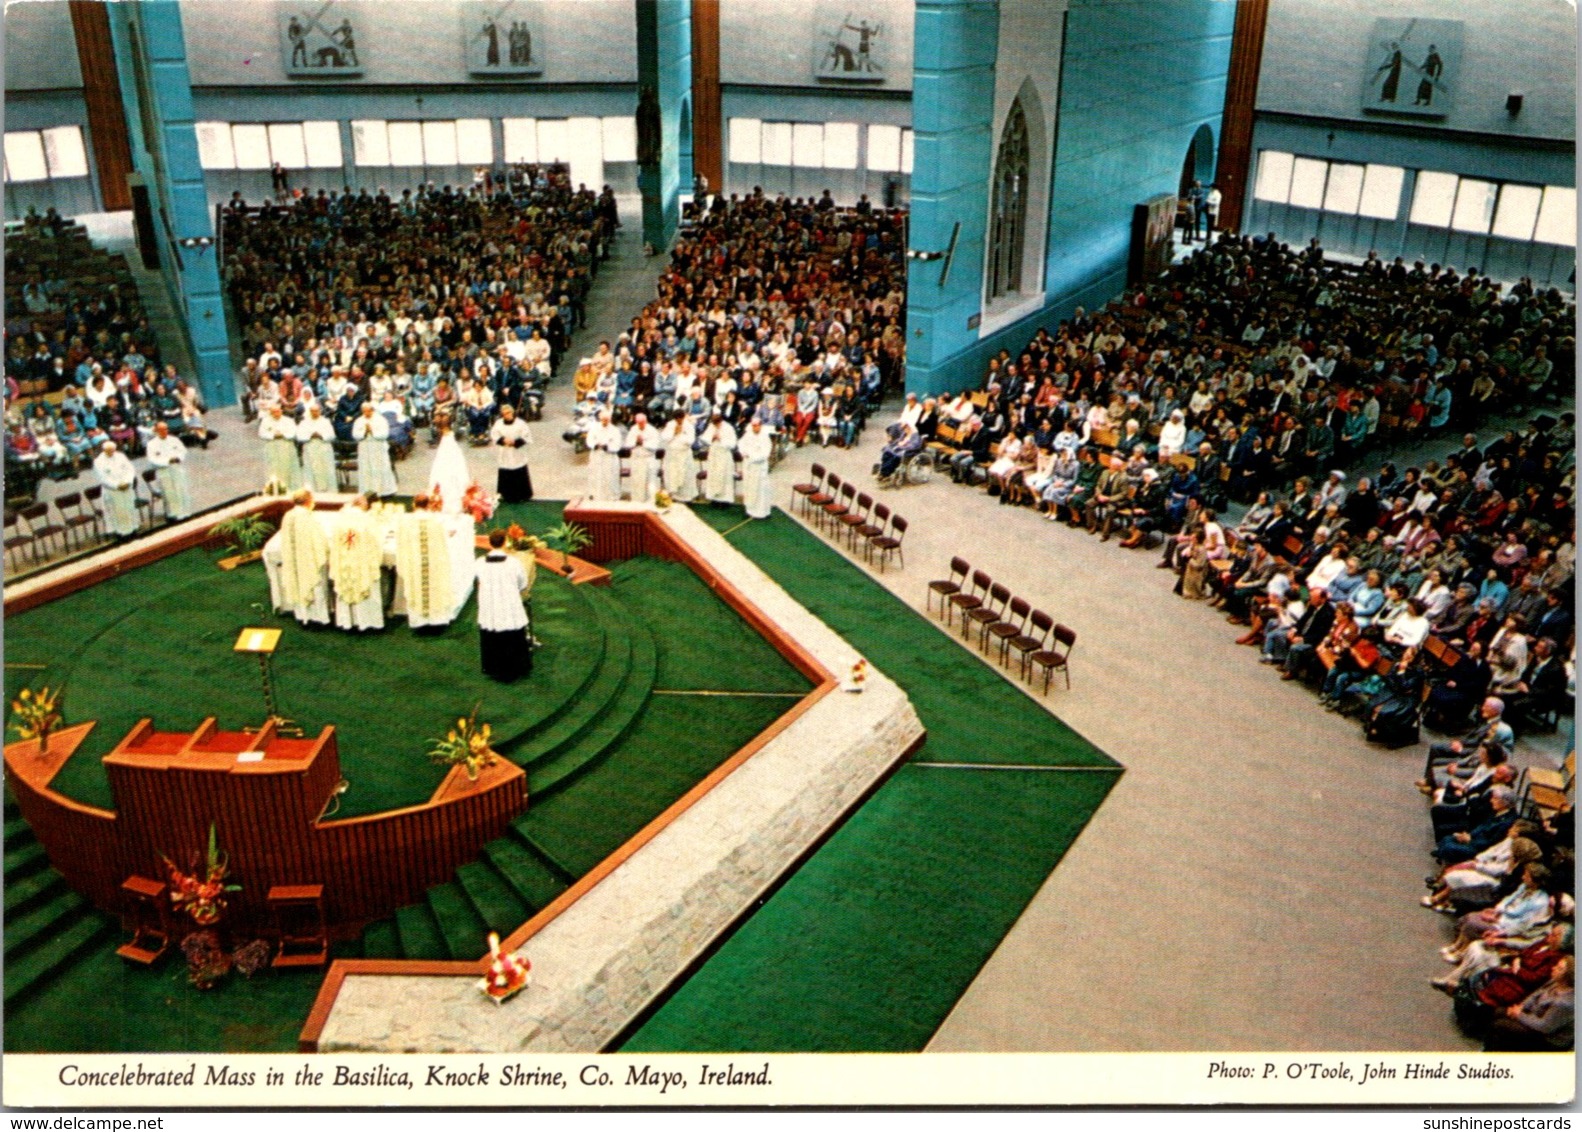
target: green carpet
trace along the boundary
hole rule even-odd
[[[728,538],[794,596],[905,688],[930,734],[915,763],[968,763],[1068,767],[1072,770],[949,769],[919,764],[903,767],[663,1004],[623,1046],[626,1051],[910,1051],[923,1047],[1113,786],[1120,766],[1004,681],[993,669],[944,638],[927,621],[786,516],[779,514],[736,529]],[[740,522],[740,509],[706,509],[698,512],[720,531]]]

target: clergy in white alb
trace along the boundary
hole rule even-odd
[[[530,585],[529,575],[520,561],[504,552],[505,532],[496,530],[489,535],[490,552],[476,563],[478,594],[477,618],[479,629],[482,672],[494,680],[509,683],[532,672],[530,623],[521,597]]]
[[[438,503],[438,510],[451,514],[459,514],[462,509],[462,502],[473,481],[465,456],[453,428],[448,424],[442,424],[440,441],[436,449],[427,482],[427,494]]]
[[[626,438],[626,446],[630,453],[630,498],[635,502],[651,503],[659,486],[659,466],[657,454],[661,444],[660,432],[648,423],[647,415],[639,412]]]
[[[696,439],[695,430],[691,417],[682,410],[677,410],[661,432],[661,446],[663,450],[663,478],[666,490],[676,502],[689,502],[697,496],[697,463],[693,448]]]
[[[396,494],[398,487],[390,458],[389,441],[389,422],[376,411],[372,403],[364,401],[361,416],[352,424],[352,437],[358,444],[358,492],[382,497]]]
[[[427,496],[419,496],[417,509],[401,517],[396,526],[396,594],[391,610],[392,615],[405,615],[411,628],[446,625],[452,622],[472,590],[474,581],[473,558],[473,527],[470,520],[429,510]]]
[[[283,517],[279,531],[266,544],[263,555],[266,571],[270,573],[271,591],[276,610],[290,613],[303,623],[326,623],[330,621],[329,544],[324,525],[314,512],[311,492],[299,491],[293,497],[293,506]]]
[[[624,438],[622,430],[611,423],[610,411],[600,411],[596,424],[589,429],[585,437],[589,450],[589,460],[587,494],[589,499],[600,501],[618,501],[621,495],[620,478],[620,453]]]
[[[169,517],[173,520],[181,520],[190,516],[192,511],[189,485],[185,465],[186,447],[179,439],[171,435],[167,425],[162,421],[155,424],[155,437],[146,445],[146,454],[150,464],[156,471],[156,479],[164,498]]]
[[[518,417],[513,407],[508,404],[502,407],[500,419],[491,427],[490,441],[497,458],[497,493],[500,503],[511,503],[531,501],[533,494],[527,452],[532,439],[527,424]]]
[[[758,519],[771,517],[772,499],[769,471],[770,458],[773,448],[773,438],[756,416],[740,438],[738,446],[743,462],[743,500],[748,517]]]
[[[111,533],[119,537],[127,537],[137,532],[139,526],[135,490],[136,471],[130,460],[113,441],[102,444],[101,452],[94,460],[93,465],[97,477],[104,488],[107,522]]]
[[[303,487],[303,476],[297,450],[297,429],[294,421],[284,415],[279,404],[274,404],[260,420],[258,436],[266,442],[270,481],[281,492],[293,492]]]
[[[327,494],[336,492],[339,486],[335,465],[334,445],[335,435],[332,422],[323,415],[320,404],[316,403],[309,408],[306,416],[297,425],[298,438],[301,442],[302,462],[308,486],[312,491]]]
[[[735,471],[734,455],[737,439],[735,429],[720,414],[714,413],[704,433],[704,441],[708,447],[705,487],[707,496],[712,502],[727,503],[733,502],[735,495],[734,475]]]
[[[383,595],[381,572],[383,557],[382,532],[370,512],[368,496],[357,496],[351,504],[335,514],[329,526],[329,570],[335,601],[335,624],[342,629],[375,630],[384,628]]]

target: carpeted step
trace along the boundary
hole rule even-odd
[[[363,957],[371,959],[395,959],[401,957],[401,947],[396,922],[392,917],[371,922],[365,929],[361,940]]]
[[[487,927],[461,885],[453,881],[428,888],[426,900],[433,915],[445,948],[446,956],[453,959],[475,959],[486,952]]]
[[[632,642],[632,661],[623,687],[606,711],[572,744],[535,766],[529,773],[530,797],[544,798],[563,788],[604,758],[632,728],[651,696],[658,667],[657,645],[650,630],[639,621],[629,622]]]
[[[55,935],[71,921],[80,917],[89,906],[88,901],[72,890],[63,888],[32,909],[18,915],[6,915],[4,926],[5,957],[8,964],[22,957],[31,951],[50,942]]]
[[[506,935],[530,917],[532,913],[527,904],[491,864],[485,861],[473,861],[456,869],[456,880],[489,930]]]
[[[605,657],[594,680],[572,702],[568,710],[551,724],[533,733],[506,752],[512,761],[529,771],[531,790],[533,768],[571,744],[587,729],[595,724],[622,691],[632,660],[634,626],[628,622],[617,603],[612,598],[590,587],[589,601],[606,633]]]
[[[114,925],[111,920],[89,910],[52,936],[48,946],[41,947],[13,962],[8,956],[5,968],[4,1003],[9,1008],[42,988],[48,981],[113,934]]]
[[[9,817],[5,820],[3,829],[4,847],[8,850],[26,845],[36,841],[36,837],[30,825],[19,815],[13,818]]]
[[[524,840],[517,836],[514,832],[510,835],[494,840],[484,847],[484,856],[527,907],[530,915],[535,914],[559,896],[568,886],[568,882]]]
[[[3,860],[4,879],[8,887],[12,883],[34,874],[49,867],[48,857],[42,846],[36,841],[15,846],[7,845]]]
[[[525,814],[513,822],[512,835],[520,840],[562,884],[569,887],[582,872],[574,868],[549,849],[536,835]]]
[[[444,939],[430,906],[424,901],[399,908],[395,915],[402,957],[413,959],[443,959],[448,957]]]
[[[5,881],[3,902],[6,918],[24,913],[68,889],[63,877],[53,869],[44,869],[14,880],[7,876]]]
[[[516,745],[532,738],[543,729],[553,724],[574,708],[596,679],[609,651],[607,626],[599,618],[588,598],[589,587],[575,587],[567,585],[563,587],[568,612],[574,617],[595,623],[600,629],[593,644],[582,643],[565,662],[570,674],[560,673],[569,689],[565,696],[556,702],[545,704],[540,715],[527,718],[520,730],[495,744],[496,750],[516,760]],[[548,647],[556,647],[552,641]]]

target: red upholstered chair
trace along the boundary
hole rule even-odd
[[[1031,665],[1035,665],[1044,669],[1045,680],[1043,692],[1047,695],[1054,669],[1060,669],[1064,674],[1068,689],[1070,688],[1069,657],[1076,641],[1075,632],[1062,625],[1055,625],[1053,633],[1055,643],[1052,648],[1040,650],[1032,653],[1027,658]]]
[[[901,566],[904,570],[904,556],[902,546],[909,523],[902,516],[892,516],[890,533],[869,539],[870,549],[878,549],[880,556],[879,563],[882,574],[891,554],[895,554],[899,557]]]
[[[1012,598],[1009,607],[1009,612],[993,623],[985,625],[980,638],[980,651],[986,651],[987,640],[991,637],[999,642],[999,662],[1003,665],[1007,661],[1009,642],[1024,631],[1028,617],[1031,611],[1030,603],[1020,598]]]
[[[1000,620],[1005,610],[1011,595],[1008,587],[997,582],[991,585],[988,599],[980,606],[966,612],[963,622],[963,639],[970,639],[972,626],[980,626],[980,642],[988,626]]]
[[[950,564],[950,574],[949,578],[930,581],[926,595],[926,609],[931,610],[931,602],[934,594],[939,594],[941,598],[941,612],[946,611],[948,599],[953,595],[960,592],[966,583],[970,567],[965,558],[953,557]]]
[[[821,492],[828,471],[822,464],[814,463],[811,467],[812,480],[807,482],[793,484],[793,510],[800,501],[805,511],[811,497]]]
[[[951,624],[954,613],[958,609],[963,612],[964,618],[967,613],[980,607],[987,598],[992,579],[987,573],[981,570],[975,570],[972,574],[971,584],[960,592],[950,595],[947,606],[947,625]]]
[[[1043,649],[1054,624],[1051,616],[1040,610],[1034,610],[1031,615],[1028,629],[1007,641],[1007,654],[1010,649],[1015,649],[1019,655],[1021,676],[1025,679],[1029,668],[1028,655]]]
[[[868,521],[868,514],[873,504],[872,497],[866,493],[856,493],[855,504],[851,506],[847,514],[840,516],[839,521],[844,527],[847,534],[850,548],[854,554],[856,547],[856,538]],[[846,488],[852,488],[852,484],[847,483]]]

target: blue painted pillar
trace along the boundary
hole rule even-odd
[[[176,0],[132,0],[108,6],[135,167],[150,187],[161,271],[187,335],[198,373],[184,376],[195,380],[210,407],[230,405],[237,400],[219,275],[214,247],[180,247],[182,241],[215,239],[198,152],[190,79],[179,7]]]
[[[660,251],[667,248],[679,222],[679,195],[683,185],[682,118],[690,113],[691,65],[690,0],[636,0],[638,75],[639,90],[653,90],[657,95],[661,151],[658,163],[639,166],[639,187],[642,195],[644,241]],[[686,164],[690,165],[690,121],[685,128],[689,140]]]
[[[962,380],[946,363],[979,337],[968,321],[979,313],[990,175],[998,27],[998,0],[918,0],[915,13],[913,119],[915,158],[911,184],[910,249],[926,252],[946,250],[956,223],[961,225],[948,281],[940,286],[942,262],[912,260],[908,270],[907,390],[927,394],[956,389]]]

